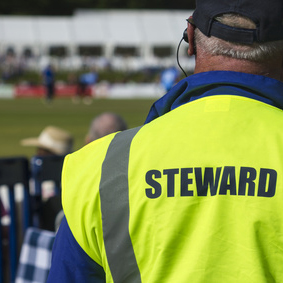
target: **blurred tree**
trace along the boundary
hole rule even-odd
[[[95,1],[91,0],[24,0],[26,1],[18,0],[11,0],[7,1],[0,1],[0,10],[2,15],[63,15],[72,15],[75,10],[80,8],[87,9],[174,9],[178,10],[183,9],[195,9],[195,0],[187,0],[185,6],[183,0],[177,0],[173,1],[165,0],[145,0],[141,1],[135,0],[99,0]]]

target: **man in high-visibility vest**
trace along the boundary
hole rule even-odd
[[[184,38],[189,42],[188,55],[195,55],[195,74],[181,81],[152,106],[144,126],[109,135],[90,144],[66,157],[62,175],[62,196],[65,215],[56,239],[48,282],[135,282],[158,283],[186,282],[249,283],[283,282],[283,82],[283,0],[196,0],[196,9],[188,22]]]

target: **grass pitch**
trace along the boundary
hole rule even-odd
[[[49,105],[39,98],[22,98],[20,99],[0,99],[0,157],[15,156],[25,156],[30,157],[34,155],[35,151],[35,147],[24,147],[20,145],[20,140],[26,138],[38,136],[44,127],[51,125],[61,127],[73,134],[75,140],[74,151],[80,148],[85,144],[84,141],[86,135],[91,121],[94,117],[103,112],[108,111],[114,112],[121,115],[127,122],[129,128],[135,127],[143,124],[146,118],[152,103],[156,100],[144,99],[123,100],[95,99],[89,106],[82,103],[74,104],[70,98],[57,98]]]

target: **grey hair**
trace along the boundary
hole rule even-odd
[[[117,131],[123,131],[127,129],[128,127],[126,121],[119,115],[115,113],[109,112],[104,112],[93,119],[90,126],[88,135],[90,140],[92,141],[100,138],[109,134],[113,133]]]
[[[208,37],[201,33],[199,29],[195,29],[195,42],[196,46],[200,46],[205,52],[214,55],[220,55],[230,57],[237,59],[242,59],[252,61],[261,62],[278,55],[283,53],[283,40],[278,41],[266,42],[262,43],[256,42],[251,45],[245,45],[237,43],[225,41],[221,39],[212,36]],[[222,23],[230,26],[251,29],[255,28],[255,23],[249,19],[245,17],[241,16],[237,14],[226,14],[216,18],[216,20]]]

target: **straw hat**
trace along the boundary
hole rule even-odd
[[[21,140],[21,145],[26,146],[33,146],[49,150],[50,151],[55,154],[60,155],[64,155],[70,153],[72,150],[73,142],[73,138],[70,133],[60,128],[52,126],[48,126],[42,131],[38,137],[30,138],[25,139]]]

